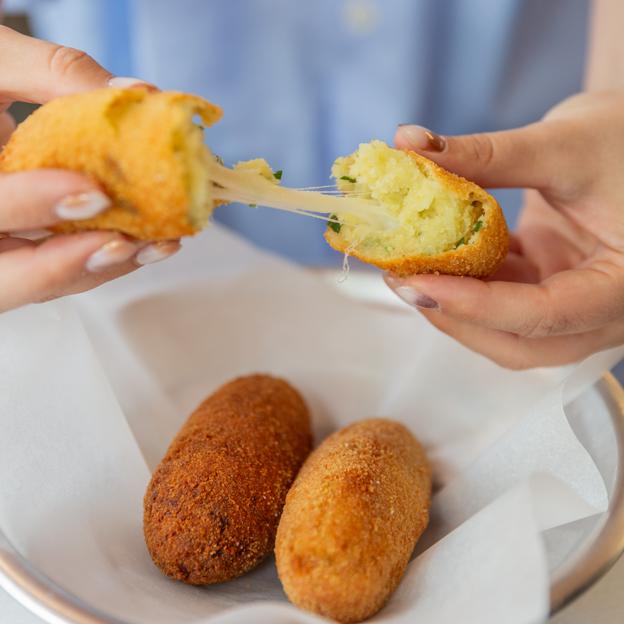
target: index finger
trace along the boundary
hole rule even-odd
[[[90,219],[111,206],[111,202],[94,184],[88,177],[73,171],[40,169],[0,175],[0,231],[11,232],[49,227],[62,220]]]
[[[105,87],[113,75],[102,67],[85,52],[23,35],[5,26],[0,26],[0,99],[7,101],[25,101],[37,103],[44,103],[56,97],[71,93]]]

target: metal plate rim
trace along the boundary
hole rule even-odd
[[[551,615],[557,613],[594,585],[616,562],[624,551],[624,389],[612,373],[607,373],[596,383],[602,396],[612,405],[609,411],[616,435],[618,454],[618,461],[616,477],[608,513],[594,540],[578,551],[554,576],[551,582],[550,597]]]

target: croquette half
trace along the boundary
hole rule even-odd
[[[258,565],[273,548],[276,530],[287,493],[301,465],[310,451],[312,439],[308,409],[298,392],[285,381],[264,375],[254,375],[237,379],[223,386],[201,404],[182,427],[152,477],[144,498],[144,534],[148,549],[155,564],[169,577],[194,585],[218,583],[238,577]]]
[[[434,272],[481,277],[491,275],[502,262],[508,249],[508,234],[502,211],[494,198],[477,185],[451,173],[416,153],[393,149],[379,140],[363,144],[351,155],[336,159],[332,171],[342,195],[277,187],[276,174],[259,158],[231,169],[225,168],[203,143],[203,126],[210,126],[221,118],[221,109],[197,96],[175,92],[162,92],[140,88],[120,89],[109,88],[65,96],[49,101],[18,126],[0,155],[0,172],[63,168],[81,172],[93,178],[112,200],[112,207],[90,219],[63,222],[49,228],[56,233],[98,229],[115,230],[143,240],[167,240],[195,234],[203,228],[217,205],[236,201],[315,216],[331,215],[325,237],[331,247],[401,276]]]
[[[374,419],[358,422],[328,437],[308,458],[289,492],[277,533],[275,552],[278,574],[288,598],[299,607],[342,622],[358,622],[373,615],[382,607],[401,580],[416,542],[427,525],[430,502],[431,480],[430,470],[423,448],[403,425],[388,420]]]
[[[175,238],[196,233],[206,224],[215,204],[211,195],[212,187],[208,176],[209,162],[215,159],[204,144],[202,128],[193,120],[198,117],[206,127],[219,120],[222,114],[220,108],[197,96],[175,92],[160,92],[137,88],[125,89],[108,88],[57,98],[42,106],[17,127],[0,156],[0,172],[13,172],[43,168],[63,168],[85,173],[96,181],[113,201],[113,206],[100,215],[90,219],[60,223],[50,229],[57,232],[100,229],[121,231],[139,239],[154,240]]]
[[[330,223],[324,237],[333,248],[400,276],[418,273],[438,273],[482,277],[490,275],[502,264],[508,249],[508,232],[503,214],[496,200],[478,185],[447,171],[432,161],[414,152],[394,149],[379,140],[361,145],[352,155],[336,159],[332,171],[338,187],[348,196],[364,200],[372,200],[397,222],[395,226],[381,229],[362,222],[358,214],[343,213],[336,216],[339,223]]]

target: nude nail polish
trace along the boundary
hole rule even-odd
[[[58,217],[65,220],[81,220],[91,218],[102,212],[111,206],[111,201],[106,195],[99,191],[96,190],[72,195],[63,198],[55,207],[55,212]]]
[[[148,245],[142,248],[137,254],[135,260],[137,264],[142,265],[153,264],[166,259],[177,253],[181,247],[180,241],[160,241]]]
[[[148,90],[155,91],[159,89],[154,85],[138,78],[132,77],[115,76],[108,81],[108,86],[112,88],[142,88]]]
[[[37,229],[33,230],[22,230],[11,232],[9,236],[13,238],[17,238],[24,239],[32,241],[39,241],[52,235],[52,231],[45,229]],[[0,234],[0,238],[2,238],[2,234]]]
[[[90,256],[86,263],[86,270],[92,273],[96,273],[104,271],[112,267],[123,263],[129,260],[137,253],[137,245],[123,238],[119,238],[108,242]]]
[[[419,125],[399,124],[399,131],[404,139],[415,149],[423,151],[440,152],[444,150],[446,146],[446,142],[443,136],[437,134]]]

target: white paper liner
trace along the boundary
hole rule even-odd
[[[199,589],[167,580],[151,563],[142,539],[142,497],[150,474],[175,432],[198,402],[226,379],[251,372],[267,372],[285,377],[302,391],[312,411],[317,442],[330,431],[364,417],[381,416],[403,421],[426,445],[435,467],[436,488],[431,525],[397,593],[372,622],[534,623],[548,613],[548,562],[540,532],[605,511],[609,501],[601,475],[567,422],[561,401],[579,395],[621,356],[618,350],[603,353],[581,366],[516,373],[506,371],[434,331],[419,315],[367,306],[344,297],[315,276],[258,251],[216,227],[189,243],[179,256],[73,300],[29,307],[0,316],[0,408],[2,415],[0,446],[0,527],[30,561],[65,588],[96,607],[136,624],[219,622],[312,622],[318,619],[287,604],[270,558],[255,571],[233,582]],[[556,558],[570,542],[551,541],[547,558]],[[572,372],[574,384],[563,384]]]

